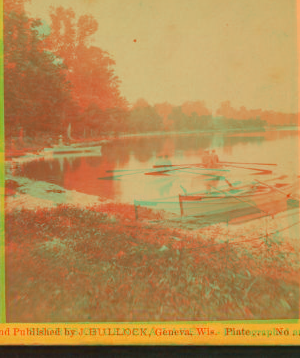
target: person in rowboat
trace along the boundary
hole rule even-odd
[[[154,165],[158,167],[164,166],[164,160],[162,155],[158,156],[156,161]]]
[[[172,166],[172,164],[171,160],[170,160],[168,155],[165,155],[164,160],[164,166]]]
[[[212,171],[211,174],[214,176],[210,179],[206,179],[206,192],[210,194],[212,189],[217,187],[220,180],[220,177],[218,176],[216,171]],[[209,151],[207,151],[208,153],[208,163],[206,167],[209,168],[218,168],[219,166],[219,158],[215,150],[212,150],[211,154],[209,156]]]
[[[211,167],[213,168],[217,168],[219,165],[219,159],[218,155],[217,155],[215,150],[212,150],[212,153],[210,157],[211,161]]]
[[[202,158],[202,163],[205,168],[210,168],[211,164],[211,156],[209,152],[209,150],[205,150],[203,155]],[[211,191],[211,185],[210,180],[206,179],[205,180],[206,193],[210,193]]]
[[[205,166],[203,167],[209,168],[211,164],[211,156],[209,152],[209,150],[205,150],[203,155],[202,158],[202,164]]]

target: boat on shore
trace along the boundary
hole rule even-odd
[[[206,192],[191,194],[179,195],[177,201],[174,197],[170,200],[144,201],[135,201],[136,211],[138,206],[143,206],[176,214],[183,218],[209,218],[215,220],[232,222],[247,221],[266,216],[273,216],[279,212],[299,207],[299,199],[289,195],[291,186],[287,184],[282,184],[285,188],[286,193],[275,186],[265,185],[258,183],[257,184],[223,190],[216,188],[212,188],[210,192]]]
[[[223,191],[216,191],[208,194],[200,195],[179,195],[179,199],[181,216],[219,216],[223,219],[225,218],[229,221],[236,218],[245,216],[254,218],[262,216],[272,216],[281,208],[286,209],[287,198],[284,198],[282,194],[276,193],[270,187],[256,186],[254,188],[234,189]]]

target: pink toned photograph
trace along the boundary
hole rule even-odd
[[[6,323],[77,322],[142,322],[288,320],[299,318],[299,159],[297,25],[297,1],[292,0],[4,0],[4,99],[5,151],[5,275]]]

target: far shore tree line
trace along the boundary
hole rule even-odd
[[[78,18],[71,8],[51,7],[49,11],[51,21],[49,25],[42,20],[32,18],[25,12],[25,4],[30,0],[4,0],[4,65],[5,133],[7,138],[19,135],[20,131],[28,136],[33,137],[43,134],[54,136],[62,134],[70,138],[87,138],[119,133],[143,133],[161,131],[232,130],[244,130],[264,128],[268,125],[297,125],[297,115],[259,110],[249,110],[244,107],[235,110],[229,101],[222,102],[214,116],[203,100],[186,102],[178,107],[166,102],[150,105],[145,99],[139,99],[131,106],[121,94],[119,78],[115,74],[115,63],[111,56],[100,48],[92,45],[92,36],[97,32],[98,24],[92,15],[83,15]]]

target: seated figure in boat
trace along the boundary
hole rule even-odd
[[[170,160],[168,155],[165,155],[164,160],[164,166],[172,166],[172,164],[171,160]]]
[[[172,164],[172,163],[169,158],[168,155],[163,156],[159,156],[157,161],[155,162],[155,166],[160,167],[171,166]]]
[[[161,156],[158,156],[156,161],[154,165],[155,167],[159,167],[164,165],[163,162],[164,162],[163,157],[164,156],[159,155]]]
[[[211,161],[211,167],[213,168],[217,168],[219,165],[219,159],[218,155],[217,155],[215,150],[212,150],[212,153],[210,157]]]
[[[209,150],[205,150],[203,155],[202,158],[202,164],[205,166],[203,167],[209,168],[211,163],[211,154],[210,156]]]
[[[219,166],[219,158],[215,150],[212,150],[212,151],[210,155],[208,150],[203,153],[205,153],[203,157],[203,163],[206,168],[218,168]],[[220,178],[215,171],[211,171],[212,177],[208,179],[206,179],[206,191],[207,193],[211,193],[211,189],[212,190],[217,187],[220,180]]]
[[[206,150],[205,152],[204,150],[204,154],[202,158],[202,162],[206,168],[215,168],[219,167],[219,159],[218,155],[217,155],[215,150],[212,150],[211,155],[209,151],[210,150]]]

